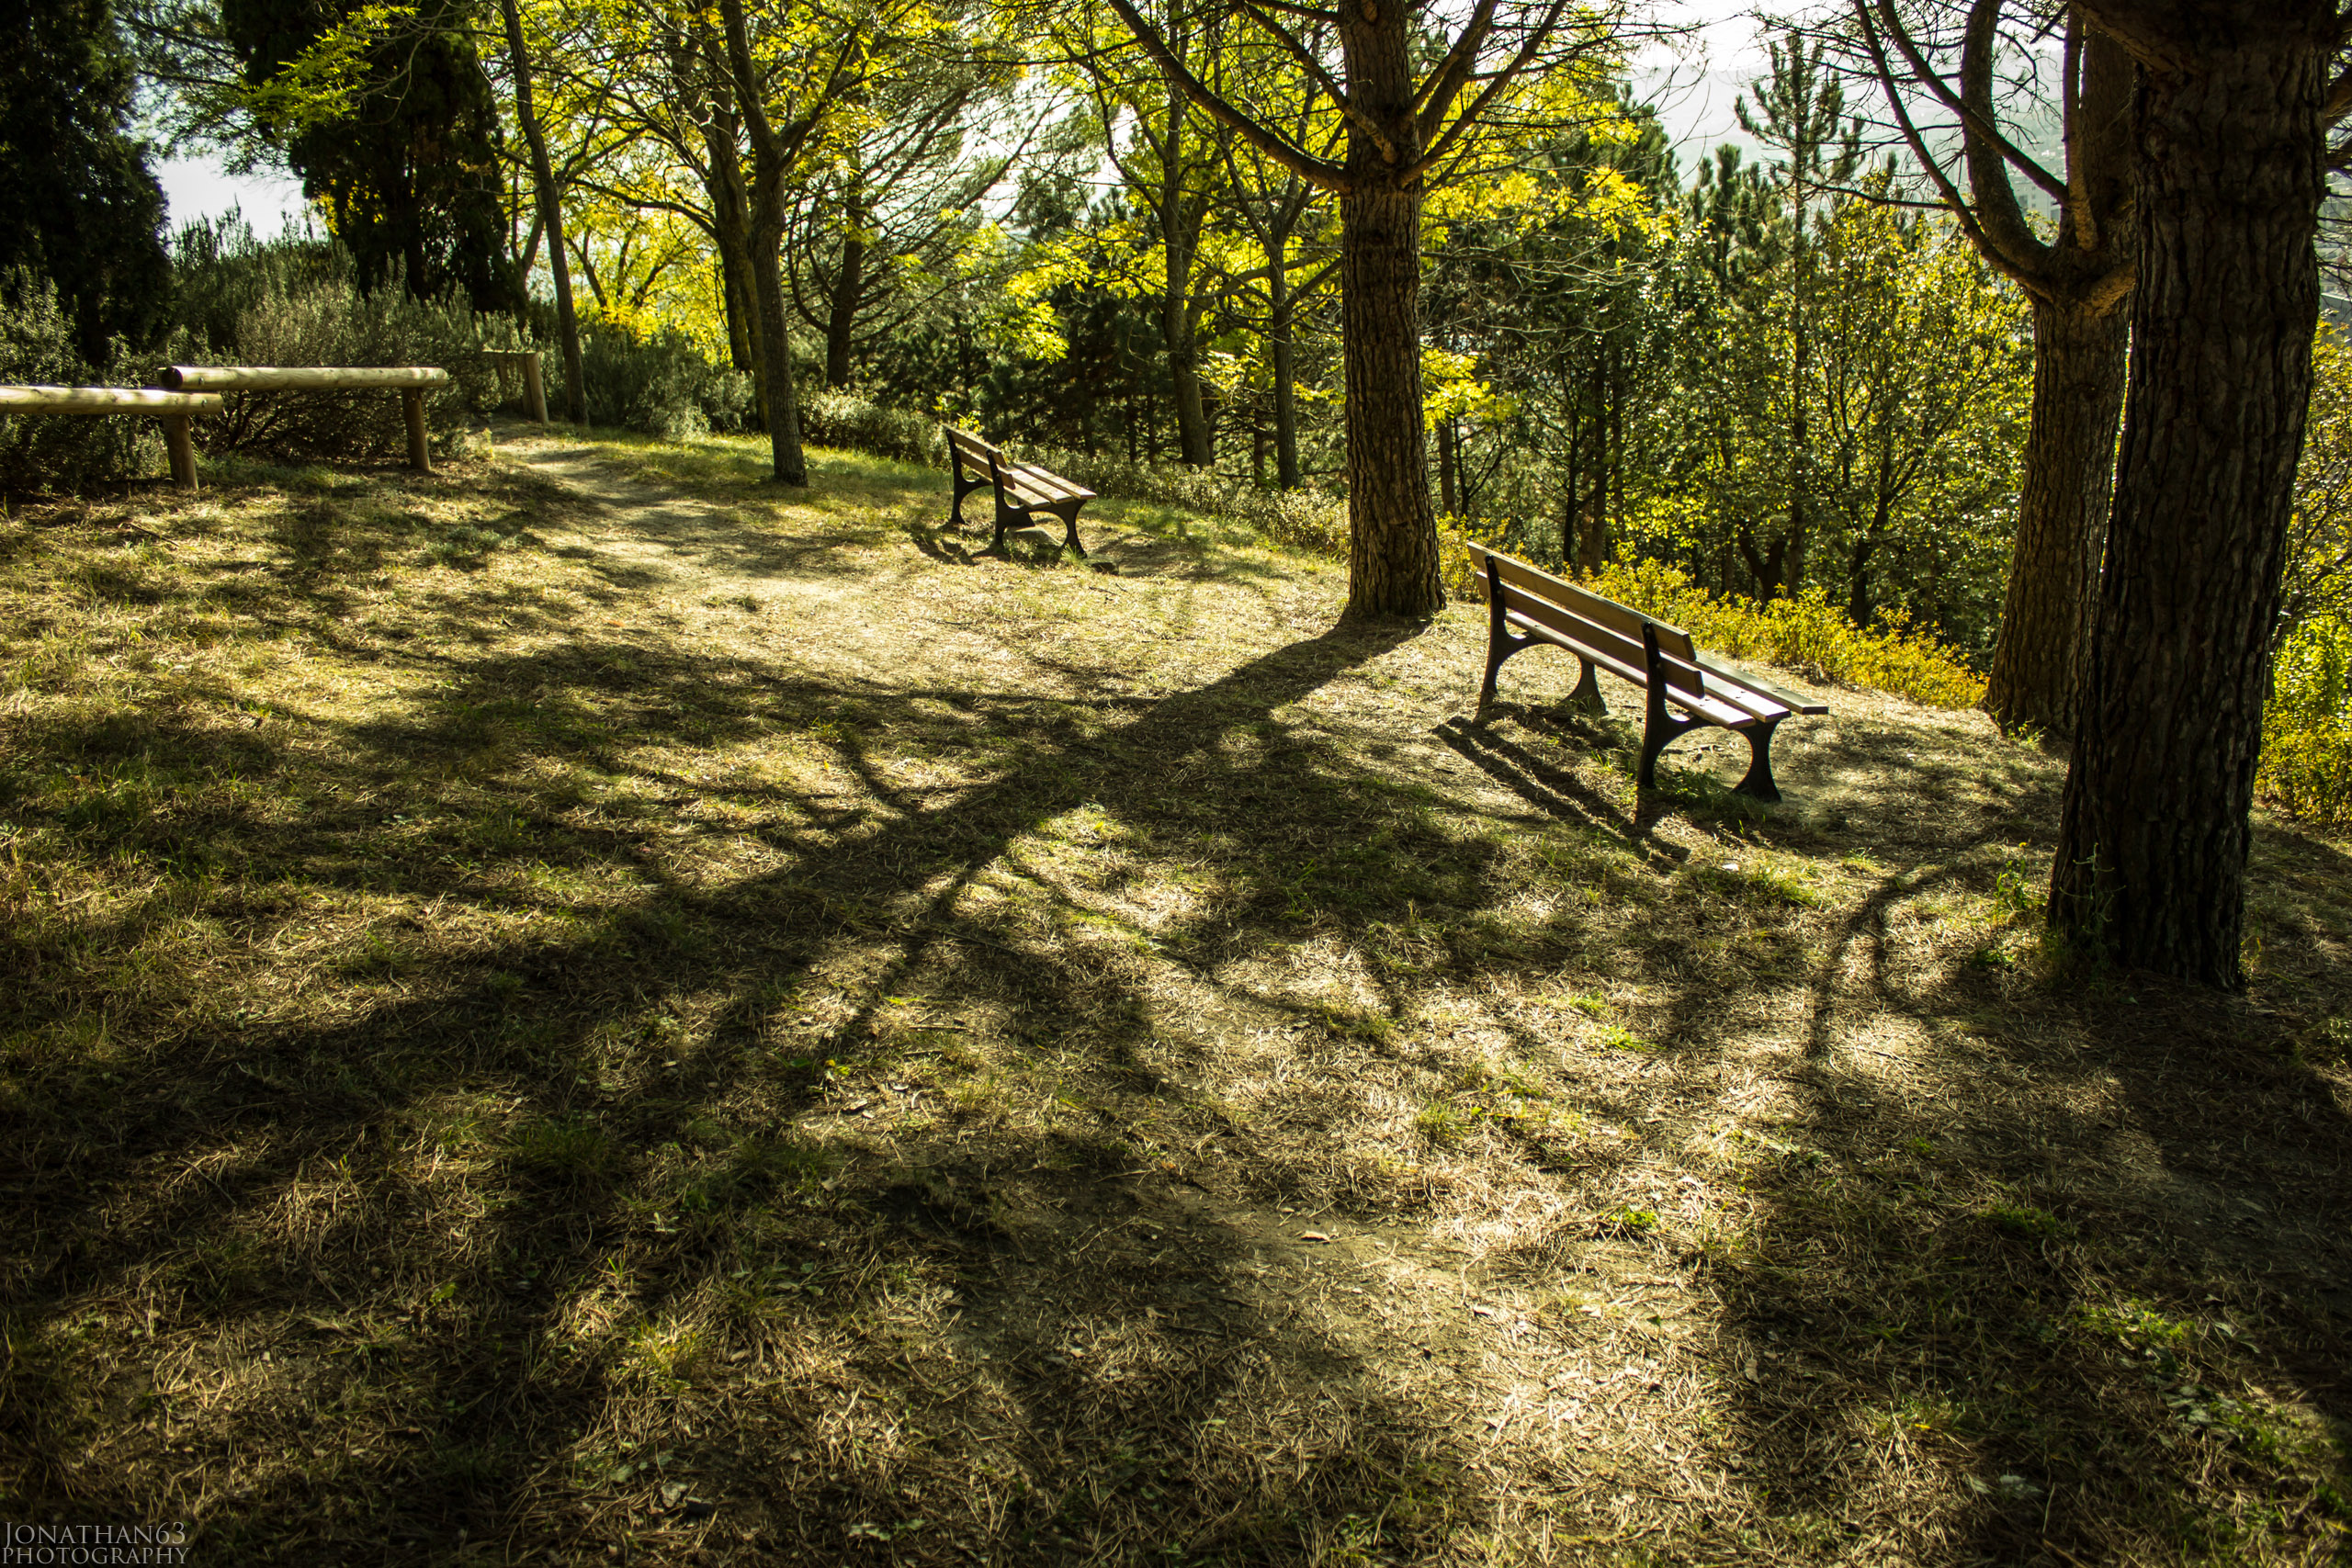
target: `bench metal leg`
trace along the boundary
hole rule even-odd
[[[1503,662],[1517,652],[1533,645],[1535,638],[1518,635],[1511,631],[1506,617],[1505,595],[1500,583],[1494,579],[1491,559],[1489,563],[1488,600],[1490,608],[1488,653],[1478,705],[1482,711],[1496,700],[1498,673]]]
[[[1596,668],[1592,661],[1579,655],[1581,669],[1579,682],[1570,695],[1569,702],[1593,714],[1605,714],[1608,709],[1598,684]]]
[[[1536,644],[1537,639],[1512,633],[1498,612],[1491,619],[1488,654],[1478,705],[1481,710],[1496,701],[1498,674],[1501,666],[1510,657]]]
[[[1663,689],[1664,682],[1654,671],[1648,686],[1644,737],[1637,770],[1637,787],[1642,790],[1656,789],[1656,762],[1667,746],[1705,721],[1691,716],[1675,717],[1668,712]]]
[[[966,497],[974,491],[987,486],[989,482],[986,478],[967,479],[959,457],[953,465],[953,492],[948,525],[953,527],[961,527],[963,524],[961,506]]]
[[[1064,521],[1066,530],[1066,546],[1083,559],[1088,555],[1078,536],[1077,519],[1082,502],[1063,502],[1044,510]]]
[[[1751,762],[1747,773],[1735,788],[1736,792],[1768,803],[1777,803],[1782,799],[1772,775],[1770,759],[1770,748],[1779,717],[1760,722],[1741,731],[1748,741],[1751,752]]]
[[[1008,531],[1027,526],[1032,520],[1027,509],[1014,507],[1006,502],[1000,488],[995,497],[995,517],[994,531],[989,549],[993,553],[1002,553],[1005,549],[1005,536]]]

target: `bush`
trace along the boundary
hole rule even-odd
[[[157,422],[146,417],[19,414],[0,421],[0,491],[78,491],[92,483],[120,480],[164,468],[164,447]],[[115,341],[107,363],[93,366],[81,355],[75,327],[46,277],[17,270],[0,277],[0,383],[40,385],[138,385],[143,379],[127,349]]]
[[[426,424],[437,433],[456,431],[496,403],[500,393],[496,372],[482,356],[476,320],[463,304],[422,302],[409,298],[393,284],[364,296],[347,276],[262,288],[235,312],[233,342],[223,350],[189,353],[182,363],[304,367],[436,366],[450,371],[450,383],[425,395]],[[401,397],[391,391],[375,389],[341,392],[298,391],[228,393],[223,415],[197,422],[198,446],[209,455],[237,453],[283,461],[368,462],[394,458],[406,449]]]
[[[593,317],[581,324],[582,374],[590,423],[640,431],[670,440],[684,440],[713,431],[741,431],[749,423],[756,403],[751,379],[729,367],[714,364],[692,337],[672,327],[643,337],[622,323]],[[548,395],[551,407],[561,408],[565,400],[560,355],[549,355]]]
[[[2275,660],[2272,697],[2266,707],[2263,743],[2256,782],[2257,793],[2278,807],[2320,820],[2352,821],[2352,625],[2335,615],[2311,619],[2290,636]]]
[[[946,448],[939,420],[881,404],[854,389],[824,389],[812,393],[801,402],[802,437],[810,445],[862,452],[887,458],[945,468],[947,465]]]

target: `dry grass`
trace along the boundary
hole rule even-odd
[[[2346,1544],[2352,886],[2345,845],[2270,823],[2257,832],[2257,985],[2232,1001],[2076,966],[2036,934],[2059,770],[1981,721],[1849,691],[1782,736],[1779,810],[1725,794],[1740,743],[1679,751],[1656,798],[1632,790],[1626,723],[1563,716],[1572,664],[1514,660],[1498,713],[1473,716],[1481,620],[1334,630],[1338,576],[1171,513],[1102,506],[1103,576],[940,531],[935,476],[829,456],[806,498],[759,487],[751,447],[524,442],[432,478],[232,470],[211,492],[27,510],[0,527],[0,1519],[192,1519],[198,1562],[1880,1563],[2335,1562]]]

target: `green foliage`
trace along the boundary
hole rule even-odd
[[[460,291],[477,310],[511,310],[522,303],[521,288],[508,260],[507,225],[501,203],[499,111],[469,33],[469,0],[419,0],[403,6],[361,5],[355,0],[220,0],[221,32],[240,60],[260,132],[281,148],[311,198],[328,205],[335,234],[351,249],[363,291],[398,283],[420,299],[437,299]]]
[[[2267,705],[2257,791],[2274,805],[2317,819],[2352,822],[2352,353],[2336,329],[2324,326],[2314,345],[2313,383],[2285,566],[2271,698]]]
[[[21,268],[49,284],[72,326],[74,348],[88,362],[104,362],[118,337],[141,344],[157,331],[167,301],[169,279],[160,233],[164,212],[161,190],[145,164],[146,147],[129,133],[134,107],[132,71],[107,0],[42,0],[10,6],[0,34],[0,276]]]
[[[591,423],[617,425],[678,441],[715,431],[729,432],[744,430],[753,415],[753,394],[750,378],[713,362],[698,344],[679,329],[664,326],[644,333],[616,321],[593,316],[581,324],[582,370]],[[547,390],[551,406],[562,406],[561,373],[559,367]]]
[[[93,483],[119,479],[163,468],[163,446],[152,419],[20,414],[0,421],[0,492],[78,491]],[[34,272],[0,273],[0,383],[50,385],[137,384],[144,378],[141,364],[118,339],[108,345],[107,355],[95,364],[83,355],[76,325],[46,277]]]
[[[2290,635],[2275,660],[2273,694],[2266,710],[2256,791],[2276,806],[2321,820],[2352,821],[2352,618],[2332,614],[2312,619]]]

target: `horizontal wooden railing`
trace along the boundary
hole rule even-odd
[[[299,390],[398,389],[401,394],[411,467],[420,472],[431,472],[423,406],[424,389],[447,385],[450,378],[446,368],[424,367],[210,367],[164,366],[156,378],[165,388],[188,391],[237,392]]]
[[[194,490],[198,485],[190,423],[194,416],[216,414],[223,411],[223,399],[216,394],[126,389],[32,385],[0,387],[0,414],[51,414],[93,415],[129,413],[157,417],[163,424],[174,481],[180,489]]]
[[[451,381],[447,369],[431,367],[248,367],[165,366],[157,372],[158,389],[29,385],[0,387],[0,417],[15,414],[145,414],[162,421],[175,483],[186,490],[198,488],[190,420],[224,412],[224,393],[390,389],[401,394],[411,467],[431,472],[423,406],[424,393]],[[488,350],[483,356],[503,367],[513,364],[521,367],[532,414],[542,424],[548,423],[539,355],[531,350]]]
[[[450,379],[447,370],[436,367],[231,367],[166,366],[157,375],[160,385],[175,390],[198,391],[316,390],[388,389],[406,390],[445,386]]]

